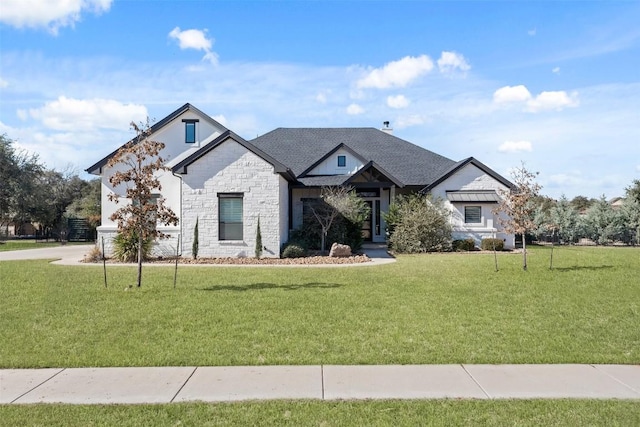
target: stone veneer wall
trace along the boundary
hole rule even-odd
[[[273,166],[241,145],[230,139],[187,167],[187,174],[183,175],[182,192],[182,253],[184,257],[191,256],[195,224],[198,219],[199,237],[198,257],[253,257],[255,253],[256,228],[259,216],[260,222],[264,257],[279,257],[281,245],[287,237],[281,235],[281,222],[288,220],[282,215],[289,208],[281,204],[288,199],[280,194],[288,186],[283,185],[284,178],[274,172]],[[243,193],[243,239],[236,241],[218,241],[218,193]]]

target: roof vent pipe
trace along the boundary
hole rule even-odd
[[[393,133],[393,129],[389,127],[390,123],[389,121],[384,121],[383,123],[384,127],[381,130],[386,133],[390,135],[394,134]]]

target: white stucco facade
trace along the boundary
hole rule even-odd
[[[431,195],[442,199],[450,212],[450,221],[453,228],[453,239],[460,239],[473,238],[476,242],[476,246],[480,246],[482,238],[501,238],[505,243],[505,248],[513,249],[515,245],[514,235],[504,233],[503,228],[498,220],[499,216],[505,218],[503,213],[495,214],[494,210],[498,204],[494,202],[468,201],[464,202],[448,201],[447,191],[494,191],[499,197],[510,189],[509,188],[473,164],[469,163],[430,190]],[[465,223],[465,207],[480,207],[480,222]]]

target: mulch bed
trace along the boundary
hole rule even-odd
[[[196,259],[188,258],[178,258],[178,264],[207,265],[207,264],[222,265],[312,265],[335,264],[354,264],[370,262],[371,260],[367,255],[355,255],[347,257],[312,256],[297,258],[286,258],[282,259],[276,258],[251,258],[247,257],[241,258],[228,257],[222,258],[200,258]],[[174,258],[155,258],[143,262],[146,264],[153,263],[160,263],[173,264],[177,260]],[[118,261],[108,258],[107,263],[118,263]]]

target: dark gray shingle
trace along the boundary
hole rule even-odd
[[[425,186],[430,184],[455,165],[454,161],[375,128],[278,128],[251,141],[250,142],[291,169],[297,177],[341,143],[368,161],[372,161],[406,185],[411,186]]]

